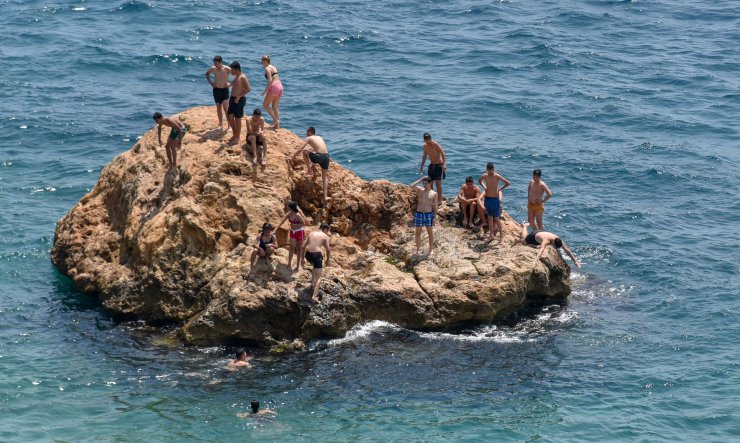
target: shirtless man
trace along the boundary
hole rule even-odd
[[[498,231],[499,235],[499,240],[498,244],[501,244],[503,239],[503,226],[500,219],[501,213],[501,191],[510,185],[509,181],[495,172],[494,163],[490,162],[487,165],[487,172],[479,178],[479,182],[484,190],[484,204],[488,221],[489,231],[489,243],[495,239],[495,232]],[[498,186],[499,180],[505,184],[500,189]]]
[[[227,369],[232,370],[236,370],[244,367],[249,368],[253,367],[249,361],[251,359],[247,353],[244,349],[239,349],[236,353],[236,358],[231,360],[227,365]]]
[[[579,261],[568,247],[556,234],[550,232],[540,231],[528,233],[528,223],[524,223],[522,228],[520,241],[524,244],[530,246],[540,246],[539,251],[533,263],[533,267],[537,263],[547,246],[551,245],[557,249],[562,248],[573,261],[576,267],[580,268],[581,264]]]
[[[228,79],[231,72],[230,67],[224,66],[220,55],[216,55],[213,60],[214,65],[209,68],[205,74],[206,79],[213,89],[213,97],[216,105],[219,127],[223,127],[223,116],[227,113],[229,101],[229,84]],[[213,74],[213,80],[210,78]]]
[[[439,143],[433,140],[429,133],[424,133],[423,136],[424,142],[422,159],[419,172],[423,174],[423,169],[427,156],[429,156],[430,162],[427,173],[427,176],[431,178],[434,182],[436,184],[438,196],[438,204],[444,200],[443,195],[441,180],[444,179],[447,167],[446,160],[446,155],[443,149]]]
[[[422,228],[426,227],[428,238],[428,255],[433,255],[434,240],[433,229],[438,207],[438,198],[437,193],[432,190],[432,179],[426,176],[409,185],[417,192],[418,202],[417,207],[414,213],[415,238],[416,242],[416,254],[420,254]],[[418,182],[423,182],[423,189],[417,186]]]
[[[461,205],[463,216],[463,227],[469,227],[473,224],[476,212],[478,211],[480,220],[482,221],[485,227],[487,227],[485,209],[482,202],[479,203],[480,190],[474,183],[472,176],[468,176],[464,185],[462,186],[458,195],[458,199]]]
[[[253,400],[250,405],[251,412],[241,413],[237,414],[237,418],[246,418],[252,415],[258,415],[256,416],[267,415],[277,415],[277,412],[269,409],[264,409],[260,410],[260,404],[258,400]]]
[[[306,238],[304,248],[305,252],[305,259],[313,265],[311,284],[313,288],[313,292],[312,299],[315,303],[319,303],[318,295],[320,279],[322,275],[324,265],[323,260],[323,256],[321,250],[322,246],[326,251],[326,263],[329,263],[331,251],[329,241],[329,224],[325,223],[321,223],[319,231],[315,231],[309,234]]]
[[[323,197],[325,202],[330,199],[328,196],[328,173],[330,161],[330,157],[325,143],[322,137],[315,135],[315,127],[309,127],[306,134],[306,138],[303,145],[294,153],[291,159],[296,157],[299,153],[303,153],[304,162],[307,164],[309,179],[313,180],[315,173],[315,165],[318,164],[321,166],[322,175]]]
[[[187,130],[185,126],[177,116],[164,117],[160,112],[156,112],[152,115],[154,120],[158,125],[158,139],[160,148],[162,146],[161,139],[162,126],[166,126],[172,128],[165,146],[168,162],[168,173],[175,170],[177,163],[177,152],[181,147],[183,138]]]
[[[247,76],[242,73],[239,62],[234,62],[230,64],[231,72],[233,76],[231,96],[230,96],[227,114],[229,125],[232,130],[233,134],[228,143],[233,146],[239,142],[241,133],[241,120],[244,115],[244,109],[246,102],[246,97],[251,89]]]
[[[541,180],[541,172],[538,168],[533,171],[533,180],[530,181],[528,188],[528,221],[534,230],[544,230],[543,218],[544,208],[544,203],[548,201],[552,196],[552,193],[544,181]],[[543,194],[546,194],[543,200]]]
[[[261,111],[259,108],[255,108],[251,117],[247,117],[246,121],[247,135],[247,142],[251,147],[253,159],[252,160],[253,165],[261,164],[264,168],[266,164],[267,142],[264,131],[265,121],[261,115]],[[258,150],[257,146],[261,148]]]

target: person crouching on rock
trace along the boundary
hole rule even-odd
[[[275,230],[277,232],[286,220],[290,223],[289,233],[290,243],[288,262],[287,266],[292,271],[299,272],[301,266],[302,258],[303,241],[305,236],[305,232],[304,228],[305,224],[305,219],[304,215],[298,206],[296,202],[290,201],[287,206],[288,211],[278,225],[278,226]],[[292,258],[295,251],[297,264],[295,269],[291,269]]]
[[[250,267],[254,267],[255,262],[258,256],[267,258],[269,260],[274,251],[277,249],[277,244],[272,225],[269,223],[265,223],[262,228],[262,232],[257,237],[253,245],[254,249],[251,256],[251,262]]]
[[[533,267],[537,263],[547,246],[551,245],[557,249],[562,248],[573,261],[576,267],[580,268],[581,264],[579,261],[568,247],[556,234],[544,231],[528,232],[529,223],[524,222],[522,229],[520,240],[522,244],[529,246],[539,246],[539,251],[533,263]]]
[[[166,145],[165,145],[168,162],[168,172],[174,171],[177,165],[177,152],[181,147],[183,138],[187,130],[184,124],[176,116],[164,117],[160,112],[156,112],[152,115],[154,120],[158,126],[158,136],[159,146],[162,147],[161,138],[162,126],[166,126],[171,128]]]
[[[416,254],[420,254],[422,228],[426,227],[429,245],[427,253],[433,255],[434,240],[433,231],[438,206],[437,193],[432,190],[432,180],[429,176],[425,176],[410,185],[417,193],[418,199],[417,209],[414,213],[414,220],[416,244]],[[416,186],[419,182],[423,182],[423,189]]]
[[[312,232],[306,237],[305,248],[305,259],[313,266],[311,284],[313,290],[312,299],[315,303],[319,303],[318,295],[320,280],[323,270],[323,256],[321,250],[322,245],[326,251],[326,263],[329,263],[331,251],[329,241],[329,230],[330,226],[326,223],[321,223],[319,231]]]

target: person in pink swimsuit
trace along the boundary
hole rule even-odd
[[[273,120],[273,127],[278,130],[279,126],[279,102],[283,92],[283,86],[280,80],[277,68],[271,64],[269,55],[263,55],[261,61],[262,64],[265,69],[265,77],[267,80],[266,88],[262,94],[265,98],[263,102],[263,106]]]
[[[290,245],[288,262],[287,266],[293,271],[297,272],[300,271],[302,260],[303,241],[305,237],[305,233],[304,229],[305,221],[304,215],[298,206],[296,202],[290,201],[287,206],[288,211],[280,222],[275,230],[276,231],[281,227],[286,220],[290,223]],[[297,262],[296,268],[292,269],[291,264],[294,251],[295,251]]]

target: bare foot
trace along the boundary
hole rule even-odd
[[[231,139],[227,144],[231,146],[233,146],[237,144],[238,144],[238,140],[236,139]]]
[[[434,251],[432,250],[428,250],[427,253],[428,256],[432,256],[434,255]]]
[[[258,164],[257,160],[255,159],[253,159],[252,162],[253,166],[257,166]]]
[[[318,300],[317,296],[313,296],[311,300],[315,303],[318,304],[320,303],[319,298]]]
[[[466,217],[463,221],[463,226],[465,227],[469,227],[469,223]]]
[[[266,166],[267,163],[265,159],[264,158],[261,162],[262,167],[263,166]]]

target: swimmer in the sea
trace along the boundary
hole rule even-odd
[[[279,102],[283,92],[283,86],[279,78],[278,69],[273,65],[271,63],[269,55],[263,55],[261,61],[262,64],[265,70],[265,77],[267,81],[266,87],[262,94],[265,98],[263,102],[263,106],[273,119],[273,129],[279,129]]]
[[[183,138],[187,131],[187,129],[177,116],[164,117],[160,112],[156,112],[152,115],[154,120],[158,126],[158,138],[160,148],[162,146],[161,139],[162,126],[166,126],[171,128],[166,145],[165,146],[168,162],[168,172],[174,171],[177,166],[177,152],[181,147]]]
[[[244,349],[240,349],[236,351],[236,358],[229,361],[227,365],[227,369],[234,370],[245,367],[250,369],[252,366],[250,362],[251,358]]]
[[[545,206],[544,204],[552,197],[552,193],[546,184],[541,178],[541,170],[535,169],[533,172],[533,178],[530,182],[528,188],[528,221],[534,230],[544,230],[543,217]],[[543,199],[543,193],[545,196]]]
[[[444,199],[441,181],[445,178],[447,168],[446,157],[444,150],[438,142],[434,141],[429,133],[424,133],[423,136],[424,143],[423,148],[423,153],[419,172],[423,174],[423,169],[427,156],[429,156],[430,162],[427,172],[427,176],[431,178],[436,185],[438,197],[438,204],[441,204]]]
[[[247,76],[241,70],[240,63],[236,61],[230,64],[231,73],[234,78],[232,82],[232,89],[227,111],[228,121],[233,133],[232,137],[227,142],[232,145],[239,143],[241,132],[241,120],[244,115],[244,109],[246,102],[246,97],[250,91],[250,85]]]
[[[304,161],[307,166],[309,179],[312,180],[315,175],[315,165],[319,164],[321,168],[322,176],[323,197],[325,202],[330,199],[328,196],[328,174],[330,162],[330,157],[325,143],[322,137],[316,135],[315,127],[309,127],[306,134],[306,138],[303,145],[295,152],[291,158],[295,158],[299,153],[303,154]]]
[[[260,234],[256,238],[253,245],[253,251],[251,257],[250,267],[253,267],[257,257],[263,257],[270,261],[271,256],[278,247],[275,235],[274,234],[272,225],[269,223],[264,223]]]
[[[533,263],[533,267],[537,263],[547,246],[550,245],[557,249],[562,248],[573,261],[577,268],[581,268],[581,263],[575,256],[562,239],[552,232],[538,231],[528,232],[527,227],[530,223],[524,223],[522,228],[520,240],[522,244],[535,247],[539,246],[539,251]]]
[[[265,119],[261,115],[261,111],[259,108],[255,108],[251,117],[247,117],[246,121],[247,137],[247,143],[251,147],[253,159],[252,160],[253,165],[261,164],[262,166],[266,165],[267,146],[268,142],[264,132]]]
[[[301,267],[303,242],[305,235],[305,216],[298,206],[296,202],[290,201],[287,205],[287,212],[274,231],[278,231],[286,220],[290,223],[289,233],[290,243],[290,247],[288,261],[288,267],[292,271],[299,272]],[[296,268],[292,270],[291,264],[294,251],[296,256]]]
[[[247,418],[251,416],[276,415],[278,413],[269,409],[264,409],[260,410],[260,404],[258,400],[253,400],[250,405],[251,411],[249,412],[241,413],[237,414],[237,418]]]
[[[501,203],[502,191],[511,184],[509,181],[495,172],[494,163],[490,162],[487,165],[487,172],[479,178],[479,182],[484,189],[483,196],[483,202],[485,207],[489,229],[489,237],[488,242],[495,240],[495,232],[498,231],[499,235],[499,240],[498,244],[501,244],[503,239],[503,226],[501,220]],[[500,180],[504,184],[501,188],[497,187]]]
[[[410,185],[417,192],[418,202],[414,217],[416,250],[415,254],[419,254],[421,246],[421,237],[422,229],[425,227],[428,235],[428,255],[433,255],[434,243],[433,225],[434,227],[438,206],[437,193],[432,190],[432,178],[425,176]],[[423,189],[417,186],[419,182],[423,182]]]
[[[474,222],[476,212],[479,212],[478,198],[480,194],[480,189],[474,184],[474,180],[472,176],[468,176],[458,195],[458,200],[461,206],[461,210],[463,214],[463,227],[470,227]],[[485,224],[485,212],[482,212],[480,218]]]
[[[331,250],[329,242],[329,232],[330,226],[326,223],[321,223],[319,231],[315,231],[309,234],[306,238],[304,248],[305,252],[305,259],[313,265],[311,282],[312,290],[312,301],[319,303],[318,295],[320,282],[324,266],[324,262],[321,248],[323,247],[326,252],[326,265],[330,259]]]
[[[227,114],[229,99],[229,87],[230,85],[228,81],[231,71],[230,67],[223,65],[221,55],[216,55],[213,60],[214,65],[209,68],[205,74],[206,79],[213,89],[213,97],[216,104],[216,108],[219,125],[219,127],[223,127],[223,116]],[[213,74],[213,80],[210,78]]]

